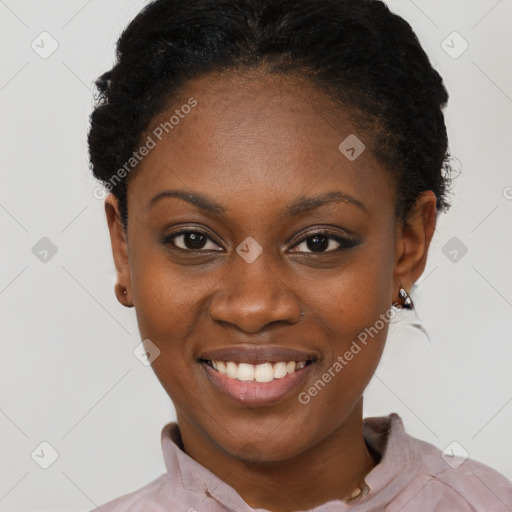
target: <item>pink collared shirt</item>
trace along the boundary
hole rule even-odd
[[[350,505],[339,500],[332,500],[314,508],[310,512],[333,512],[337,511],[374,512],[512,512],[512,483],[494,469],[470,459],[465,460],[454,457],[442,457],[441,449],[406,434],[402,420],[398,414],[363,419],[363,433],[367,446],[381,456],[380,462],[366,475],[365,480],[371,491],[356,503]],[[161,437],[166,473],[140,489],[103,505],[92,512],[260,512],[269,511],[251,508],[232,487],[186,454],[182,448],[179,425],[172,421],[162,429]]]

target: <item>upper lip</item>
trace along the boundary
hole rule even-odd
[[[240,363],[256,364],[265,362],[296,361],[306,361],[310,360],[315,361],[319,359],[318,353],[314,351],[304,351],[288,347],[272,345],[248,345],[238,346],[234,345],[228,347],[210,350],[202,353],[199,359],[205,360],[222,361],[230,361]]]

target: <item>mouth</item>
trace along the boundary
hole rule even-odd
[[[283,400],[300,387],[316,360],[311,359],[296,361],[266,361],[253,364],[241,362],[205,359],[197,360],[203,368],[208,379],[212,383],[216,390],[229,397],[235,401],[249,407],[255,407],[275,405]]]
[[[256,382],[263,383],[286,377],[287,375],[292,374],[313,363],[313,360],[297,361],[291,361],[265,362],[258,364],[252,364],[240,362],[228,361],[220,361],[200,359],[200,362],[207,364],[216,371],[229,378],[247,382]]]

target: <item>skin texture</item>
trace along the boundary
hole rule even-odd
[[[395,184],[372,156],[370,137],[362,135],[346,113],[334,110],[326,97],[306,82],[258,75],[210,74],[188,82],[183,95],[152,126],[170,117],[191,96],[199,103],[143,160],[128,185],[128,228],[124,233],[115,196],[108,195],[105,205],[117,274],[116,296],[126,307],[135,306],[141,337],[152,341],[162,351],[152,364],[156,375],[174,403],[186,453],[231,485],[250,506],[281,512],[305,509],[348,495],[378,461],[372,459],[362,436],[363,393],[379,362],[386,340],[388,324],[306,405],[296,398],[326,372],[365,328],[370,327],[397,301],[400,283],[408,291],[425,268],[428,249],[436,224],[435,196],[430,190],[420,196],[406,224],[395,219]],[[247,407],[229,399],[212,386],[197,359],[206,350],[244,344],[274,344],[317,353],[319,357],[301,388],[278,403],[263,407]],[[340,200],[289,218],[284,213],[286,206],[301,197],[311,197],[338,190],[363,202],[364,209]],[[188,202],[174,198],[161,199],[149,208],[150,199],[167,189],[183,189],[208,196],[226,208],[225,214],[205,213]],[[336,236],[353,235],[358,245],[336,251],[339,245],[333,238],[318,252],[308,248],[307,239],[319,227],[328,228]],[[173,239],[181,251],[162,238],[185,229],[209,235],[201,250],[186,249],[184,236]],[[366,150],[352,163],[339,151],[338,146],[352,132],[365,142]],[[250,235],[262,246],[263,253],[251,264],[242,259],[235,250]]]

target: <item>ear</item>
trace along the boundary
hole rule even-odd
[[[414,283],[422,274],[426,265],[429,246],[435,230],[437,220],[436,195],[430,190],[422,193],[415,203],[411,213],[404,223],[399,222],[397,229],[395,256],[394,278],[396,287],[394,291],[395,296],[400,285],[408,292]]]
[[[127,307],[133,307],[128,252],[128,245],[126,232],[123,227],[119,209],[118,201],[113,194],[109,194],[106,198],[104,203],[106,216],[110,235],[112,250],[117,276],[117,281],[115,287],[115,293],[117,298],[120,303]]]

